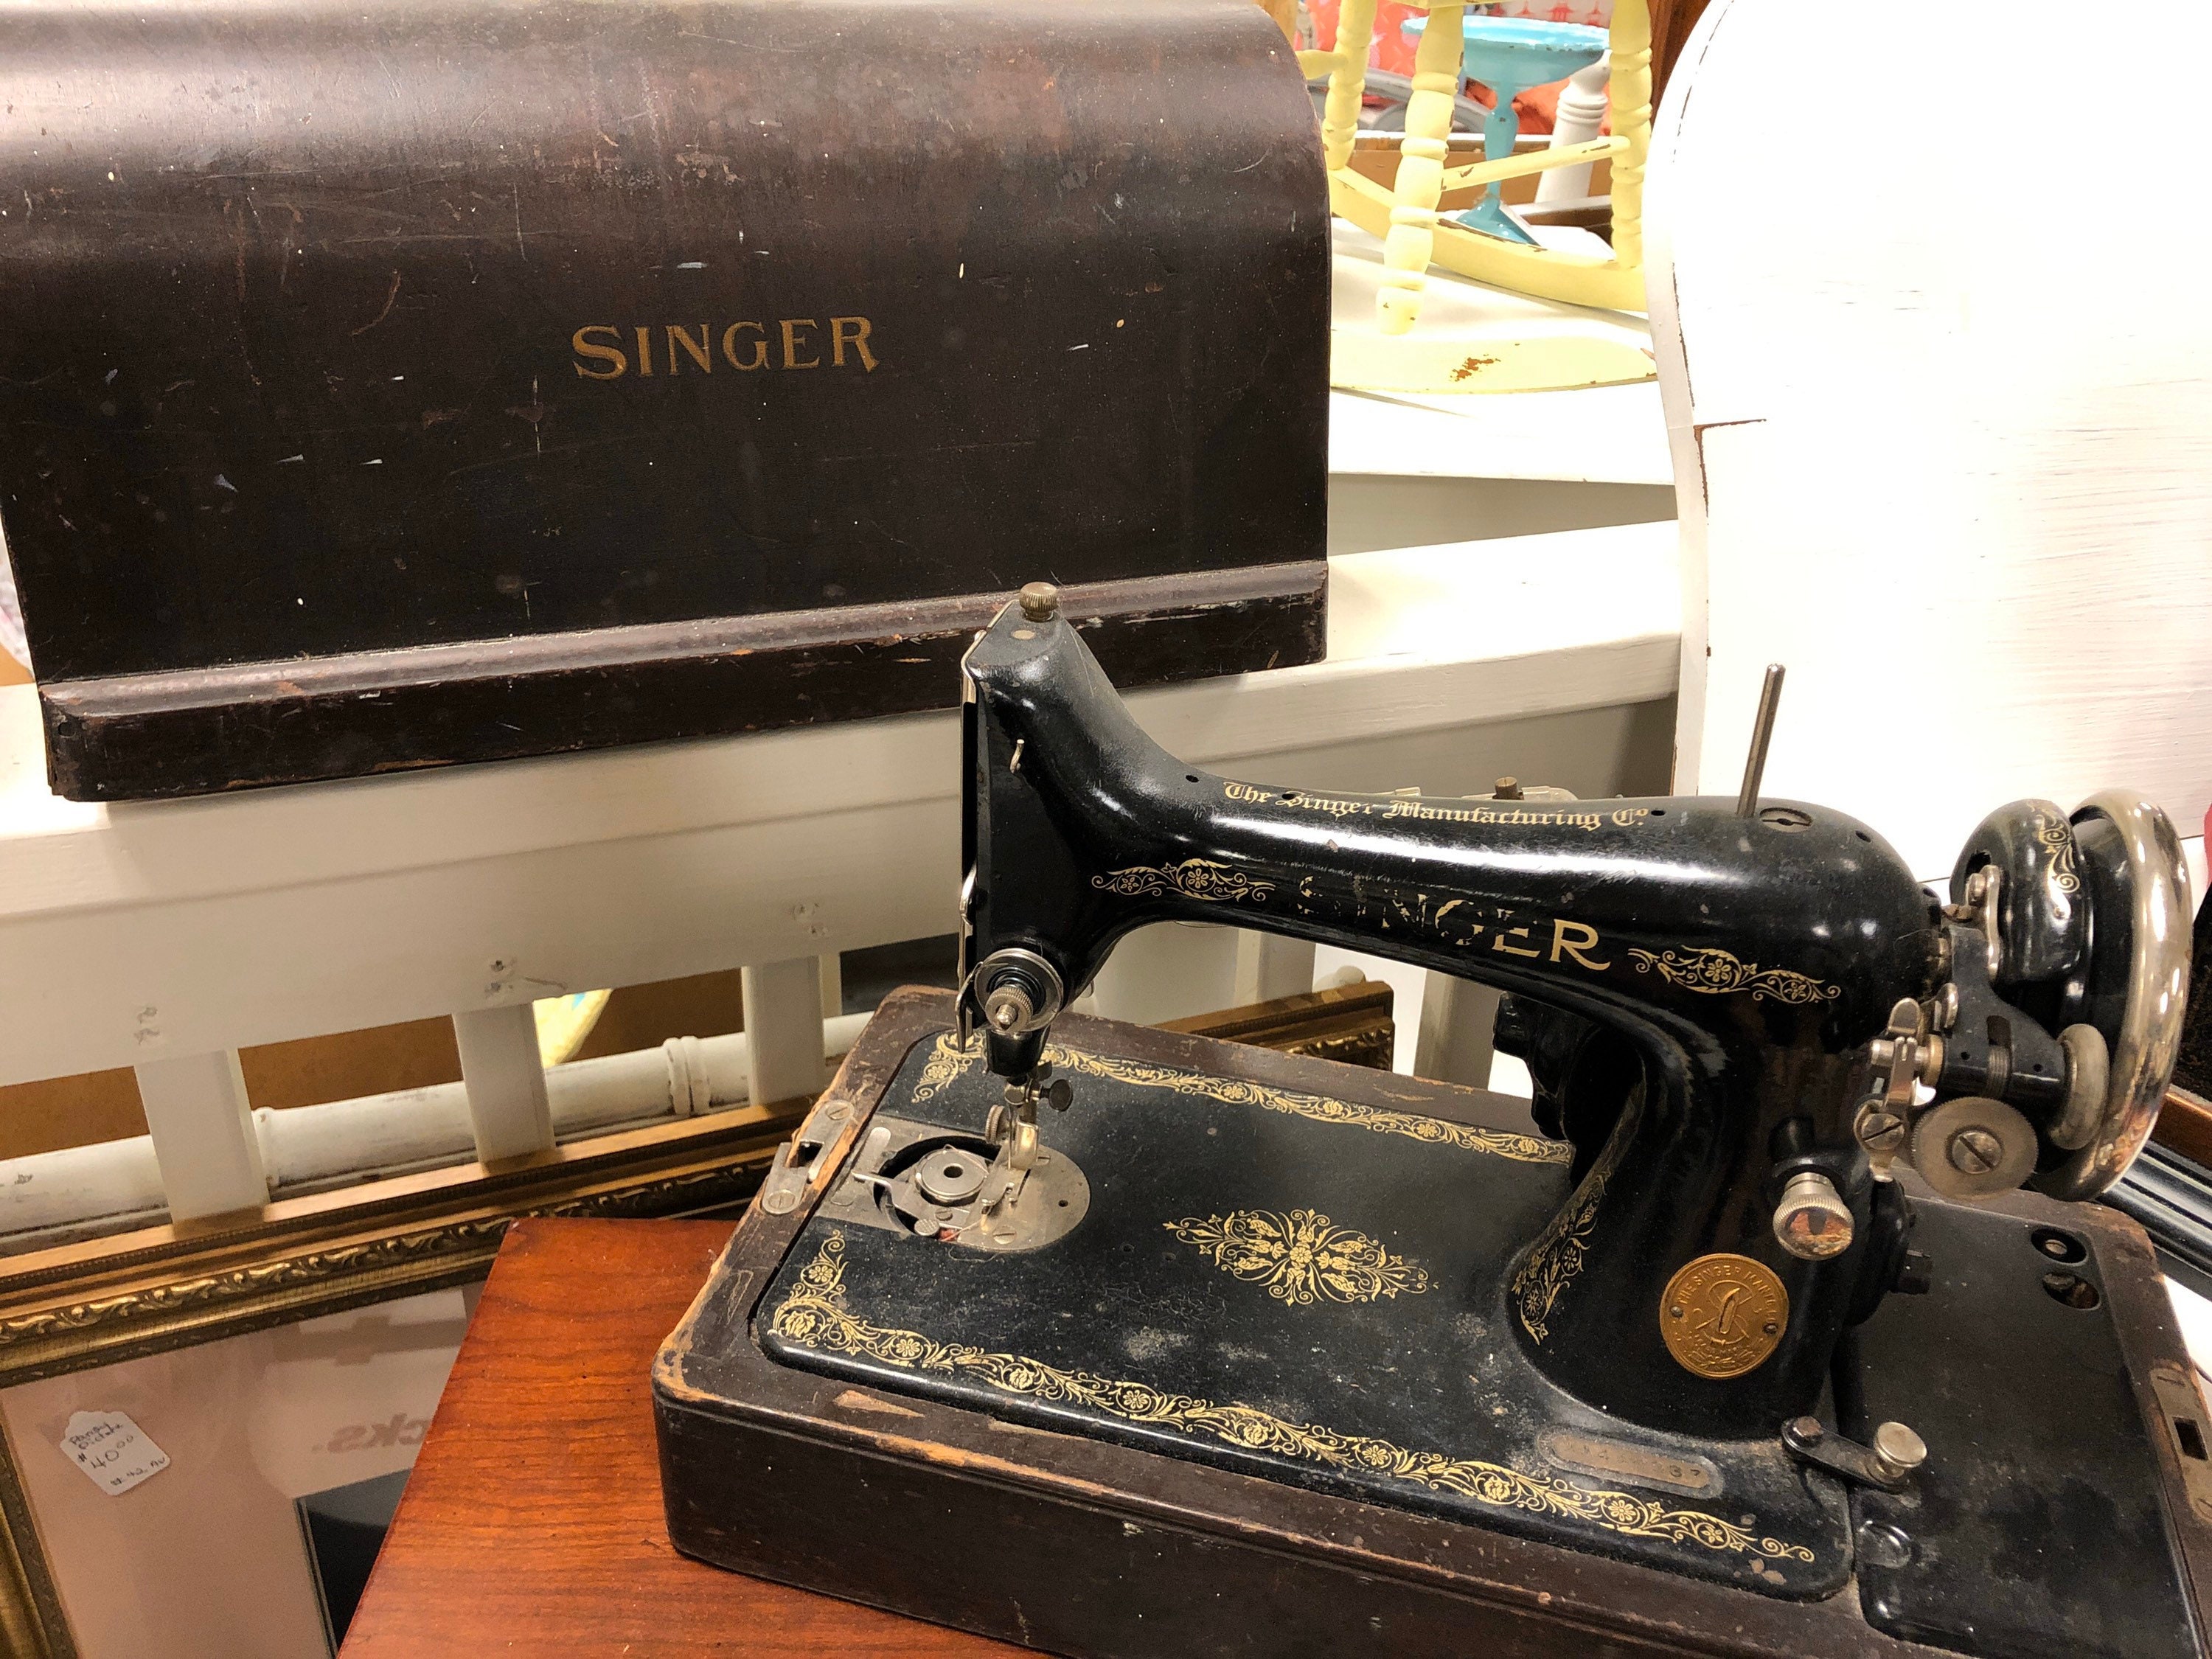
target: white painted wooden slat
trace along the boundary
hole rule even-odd
[[[237,1053],[223,1051],[187,1055],[142,1064],[136,1068],[138,1090],[170,1213],[175,1220],[186,1221],[259,1206],[268,1200],[267,1181]]]
[[[1416,1076],[1480,1087],[1488,1086],[1493,1053],[1492,1032],[1501,994],[1487,987],[1431,970],[1424,982],[1412,1071]]]
[[[469,1114],[478,1159],[486,1163],[551,1149],[556,1141],[532,1008],[526,1003],[458,1012],[453,1018]]]
[[[1829,802],[1878,826],[1923,877],[1947,874],[1963,838],[1990,808],[2026,795],[2072,804],[2108,785],[2141,788],[2193,832],[2212,790],[2212,323],[2200,236],[2174,216],[2172,176],[2114,162],[2095,142],[2040,145],[2031,165],[2001,143],[1956,190],[1896,195],[1869,181],[1925,175],[1931,155],[1922,84],[1899,73],[1890,30],[1835,28],[1833,14],[1790,0],[1719,0],[1687,43],[1655,132],[1647,203],[1654,327],[1679,485],[1686,590],[1679,752],[1682,787],[1734,793],[1765,664],[1783,659],[1790,670],[1765,777],[1768,793]],[[1952,3],[1914,9],[1909,24],[1917,60],[1972,65],[1984,84],[2026,88],[2049,78],[2052,42],[2079,37],[2081,12],[2060,0],[2025,0],[1992,29],[1988,9]],[[2212,12],[2185,0],[2150,0],[2129,9],[2127,27],[2181,64],[2212,53]],[[2147,100],[2130,112],[2142,152],[2194,153],[2199,119],[2190,99]],[[1806,112],[1850,110],[1850,143],[1746,140],[1805,131]]]
[[[748,1073],[750,1100],[765,1105],[817,1095],[825,1081],[821,1033],[823,1025],[822,978],[817,959],[810,957],[746,966],[741,976],[745,1032],[749,1039]]]
[[[1096,1013],[1101,1017],[1148,1024],[1230,1007],[1237,1004],[1240,931],[1224,927],[1174,921],[1141,928],[1122,938],[1092,982]]]
[[[471,1010],[511,1006],[562,991],[630,984],[950,932],[957,875],[957,725],[952,714],[934,714],[112,809],[59,801],[46,788],[33,691],[0,689],[0,1083]],[[1315,665],[1136,693],[1131,708],[1159,742],[1192,759],[1318,787],[1432,734],[1440,750],[1468,752],[1469,729],[1572,711],[1613,711],[1670,696],[1675,681],[1679,610],[1671,523],[1334,559],[1330,659]],[[1328,757],[1318,775],[1299,756]]]
[[[1316,947],[1312,942],[1285,938],[1276,934],[1246,930],[1240,937],[1233,1000],[1239,1006],[1313,991]]]

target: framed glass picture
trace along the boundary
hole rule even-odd
[[[284,1659],[334,1652],[385,1522],[431,1416],[473,1309],[475,1286],[434,1291],[0,1389],[0,1407],[21,1492],[36,1519],[49,1574],[80,1659]],[[112,1457],[108,1480],[72,1449],[90,1431]]]
[[[491,1170],[474,1164],[289,1201],[186,1228],[159,1227],[0,1262],[0,1652],[30,1659],[314,1659],[333,1653],[458,1351],[481,1282],[508,1223],[520,1214],[604,1217],[732,1214],[757,1186],[791,1119],[745,1110],[605,1136]]]

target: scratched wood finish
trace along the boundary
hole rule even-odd
[[[147,12],[107,4],[0,7],[0,248],[16,312],[0,343],[0,504],[45,710],[54,786],[73,799],[131,799],[949,707],[963,637],[1026,580],[1086,586],[1138,682],[1237,672],[1321,657],[1329,251],[1326,191],[1308,97],[1282,33],[1245,0],[866,3],[865,0],[290,0],[280,8],[179,0]]]
[[[1718,0],[1686,41],[1654,139],[1650,198],[1652,334],[1676,463],[1685,588],[1677,789],[1735,793],[1765,665],[1784,659],[1790,671],[1765,777],[1770,794],[1815,800],[1878,823],[1921,876],[1947,875],[1964,836],[1990,807],[2027,795],[2072,806],[2094,789],[2121,785],[2147,793],[2191,836],[2212,797],[2211,556],[2212,314],[2194,225],[2171,218],[2168,180],[2081,132],[2029,163],[1995,140],[1970,164],[1960,144],[1930,143],[1924,80],[1899,70],[1897,36],[1790,0]],[[2053,46],[2082,32],[2087,15],[2058,0],[2033,0],[2001,14],[1960,3],[1914,8],[1909,26],[1914,63],[1972,66],[1979,85],[2024,89],[2050,78]],[[2164,62],[2196,65],[2212,55],[2212,14],[2187,0],[2144,0],[2125,25]],[[2193,100],[2150,97],[2130,104],[2129,155],[2193,154],[2199,139]],[[1869,196],[1875,178],[1912,179],[1911,206]],[[1824,141],[1820,115],[1849,111],[1850,143]]]
[[[786,1217],[750,1209],[699,1300],[658,1358],[662,1473],[686,1547],[714,1559],[948,1619],[1068,1654],[1420,1655],[1617,1659],[1674,1654],[1756,1659],[1939,1659],[1944,1650],[1881,1634],[1863,1622],[1855,1595],[1790,1602],[1574,1550],[1073,1435],[1042,1433],[916,1394],[883,1395],[771,1362],[749,1334],[751,1307],[782,1264],[813,1206],[805,1200]],[[1054,1028],[1076,1047],[1110,1041],[1113,1053],[1153,1063],[1496,1127],[1524,1127],[1525,1102],[1455,1085],[1343,1067],[1183,1035],[1064,1017]],[[2149,1364],[2185,1352],[2142,1230],[2112,1211],[2015,1194],[2003,1206],[2092,1233],[2144,1416],[2157,1417]],[[851,1106],[810,1195],[816,1200],[861,1138],[911,1046],[946,1024],[949,996],[908,990],[888,1000],[824,1097]],[[2212,1528],[2176,1529],[2192,1583],[2212,1583]],[[2154,1442],[2160,1475],[2177,1503],[2184,1488],[2179,1455],[2163,1435]]]
[[[343,1650],[344,1659],[408,1659],[513,1653],[538,1656],[700,1654],[883,1656],[909,1659],[1013,1654],[1000,1644],[707,1566],[677,1555],[665,1538],[648,1382],[654,1351],[687,1309],[732,1231],[728,1222],[610,1222],[524,1219],[509,1231]]]

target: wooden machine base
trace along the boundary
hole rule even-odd
[[[1190,1389],[1167,1350],[1150,1370],[1141,1358],[1179,1316],[1202,1332],[1249,1317],[1278,1334],[1267,1355],[1288,1392],[1319,1376],[1273,1325],[1264,1288],[1238,1284],[1212,1304],[1162,1255],[1156,1308],[1133,1309],[1070,1290],[1044,1364],[981,1350],[951,1302],[937,1340],[902,1322],[935,1292],[939,1243],[865,1230],[838,1187],[878,1116],[945,1112],[954,1088],[982,1089],[948,1045],[949,997],[906,991],[886,1003],[808,1123],[823,1149],[803,1193],[750,1209],[701,1295],[657,1359],[653,1388],[669,1536],[681,1551],[716,1564],[1067,1655],[1468,1655],[1990,1656],[1992,1659],[2201,1654],[2198,1591],[2212,1565],[2212,1464],[2200,1458],[2207,1422],[2148,1246],[2136,1225],[2104,1207],[2018,1198],[1978,1210],[1923,1204],[1936,1291],[1885,1304],[1839,1369],[1836,1412],[1847,1433],[1867,1412],[1911,1416],[1936,1454],[1922,1483],[1900,1498],[1814,1490],[1850,1523],[1839,1577],[1779,1554],[1796,1578],[1750,1580],[1653,1544],[1652,1516],[1717,1528],[1711,1557],[1757,1558],[1766,1531],[1821,1543],[1763,1499],[1732,1473],[1704,1503],[1655,1492],[1630,1472],[1565,1485],[1534,1443],[1458,1465],[1584,1500],[1584,1547],[1546,1540],[1541,1518],[1492,1495],[1494,1523],[1346,1493],[1360,1471],[1285,1466],[1270,1479],[1233,1425],[1268,1413]],[[1524,1102],[1164,1032],[1067,1018],[1055,1026],[1097,1113],[1177,1112],[1241,1136],[1240,1110],[1298,1116],[1283,1137],[1324,1132],[1330,1161],[1381,1169],[1393,1135],[1442,1141],[1526,1129]],[[1115,1166],[1082,1125],[1082,1094],[1060,1133],[1088,1163],[1092,1215],[1155,1195],[1142,1159]],[[2044,1294],[2032,1243],[2055,1227],[2084,1250],[2074,1273],[2099,1287],[2094,1316]],[[1315,1388],[1355,1419],[1403,1380],[1334,1369]],[[1048,1248],[957,1284],[1051,1286]],[[1451,1288],[1443,1279],[1370,1316],[1433,1319]],[[1147,1103],[1106,1092],[1109,1076],[1176,1091]],[[1443,1231],[1390,1232],[1396,1247],[1443,1249]],[[1711,1468],[1742,1468],[1744,1444],[1713,1443]],[[1484,1447],[1482,1424],[1454,1428],[1460,1453]],[[828,1310],[828,1324],[788,1316],[798,1304]],[[1279,1161],[1262,1173],[1323,1182]]]

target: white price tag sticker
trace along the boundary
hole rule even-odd
[[[59,1447],[103,1491],[112,1496],[125,1492],[168,1467],[170,1458],[144,1434],[127,1414],[112,1411],[94,1412],[80,1411],[71,1415]]]

